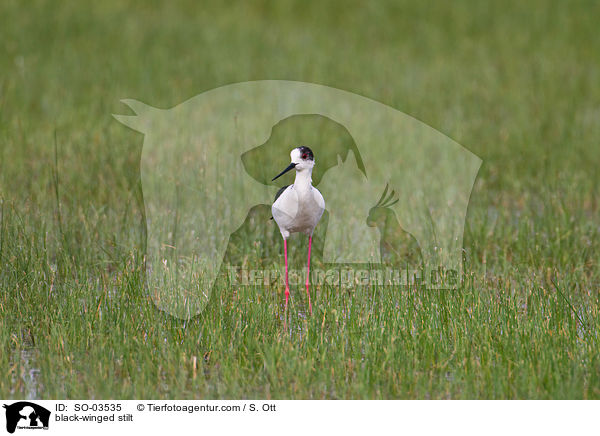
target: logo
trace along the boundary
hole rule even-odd
[[[6,410],[6,428],[9,433],[14,433],[16,429],[48,429],[50,416],[51,412],[43,407],[31,402],[22,401],[7,405],[2,405]]]
[[[290,161],[291,150],[304,145],[312,150],[312,184],[324,197],[324,213],[312,236],[311,283],[343,282],[340,271],[348,269],[353,273],[349,284],[382,284],[389,293],[408,283],[432,289],[457,289],[462,278],[463,232],[468,204],[481,159],[445,135],[414,118],[381,103],[343,90],[307,83],[269,80],[233,84],[208,91],[169,109],[159,109],[134,100],[122,100],[136,115],[114,115],[117,120],[144,135],[140,169],[144,205],[146,285],[157,307],[184,320],[203,312],[223,275],[229,282],[256,284],[281,287],[284,279],[279,268],[274,275],[270,265],[282,265],[283,240],[271,216],[274,200],[285,187],[293,184],[295,170],[274,178]],[[294,234],[290,244],[303,252],[290,252],[290,260],[305,258],[307,238]],[[299,210],[292,207],[278,212],[295,217]]]

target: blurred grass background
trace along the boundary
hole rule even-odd
[[[0,5],[0,289],[0,397],[92,398],[600,398],[600,362],[598,357],[599,287],[599,218],[600,70],[599,3],[590,1],[430,2],[232,2],[225,7],[217,2],[22,2],[7,0]],[[274,312],[280,299],[252,288],[237,290],[216,302],[210,316],[183,322],[158,312],[144,293],[140,254],[144,236],[139,167],[142,136],[121,126],[110,114],[127,112],[118,100],[131,97],[165,109],[200,93],[228,83],[262,79],[284,79],[320,83],[370,97],[411,115],[444,133],[483,158],[468,214],[465,235],[465,266],[469,281],[452,294],[404,290],[395,302],[378,298],[378,289],[359,289],[350,294],[325,286],[319,292],[313,318],[299,321],[298,333],[286,337]]]

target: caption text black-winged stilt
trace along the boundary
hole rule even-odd
[[[313,232],[325,209],[324,199],[318,189],[312,186],[312,171],[315,164],[312,149],[303,146],[293,149],[290,154],[291,158],[291,164],[272,180],[275,180],[292,169],[296,169],[296,176],[293,184],[280,189],[272,206],[272,215],[279,228],[284,240],[285,280],[285,314],[286,320],[289,295],[287,248],[287,240],[292,233],[300,232],[308,235],[309,239],[306,284],[306,289],[310,314],[312,314],[312,308],[309,290],[310,258]]]

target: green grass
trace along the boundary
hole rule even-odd
[[[0,397],[91,398],[592,398],[600,398],[599,325],[600,321],[599,232],[600,42],[597,30],[600,8],[595,2],[479,2],[374,4],[363,10],[358,2],[325,5],[298,3],[236,2],[225,10],[214,4],[139,2],[106,2],[82,5],[40,1],[24,4],[9,0],[0,5]],[[427,123],[473,151],[484,160],[472,195],[465,231],[465,285],[452,292],[362,287],[347,290],[325,285],[315,292],[313,317],[299,316],[306,309],[301,289],[292,290],[291,334],[285,335],[281,321],[282,293],[256,287],[233,287],[221,282],[203,315],[184,322],[157,310],[145,290],[142,263],[144,240],[139,161],[143,137],[117,123],[110,114],[127,112],[118,100],[130,97],[166,109],[206,90],[230,83],[258,79],[301,80],[345,89],[384,102]],[[251,252],[256,240],[241,239],[245,252]]]

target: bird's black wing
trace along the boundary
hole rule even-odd
[[[275,196],[274,201],[275,202],[281,195],[290,185],[286,185],[279,189]]]
[[[273,202],[275,202],[281,195],[290,185],[286,185],[284,186],[278,190],[276,194]],[[272,220],[273,218],[274,217],[269,218]]]

